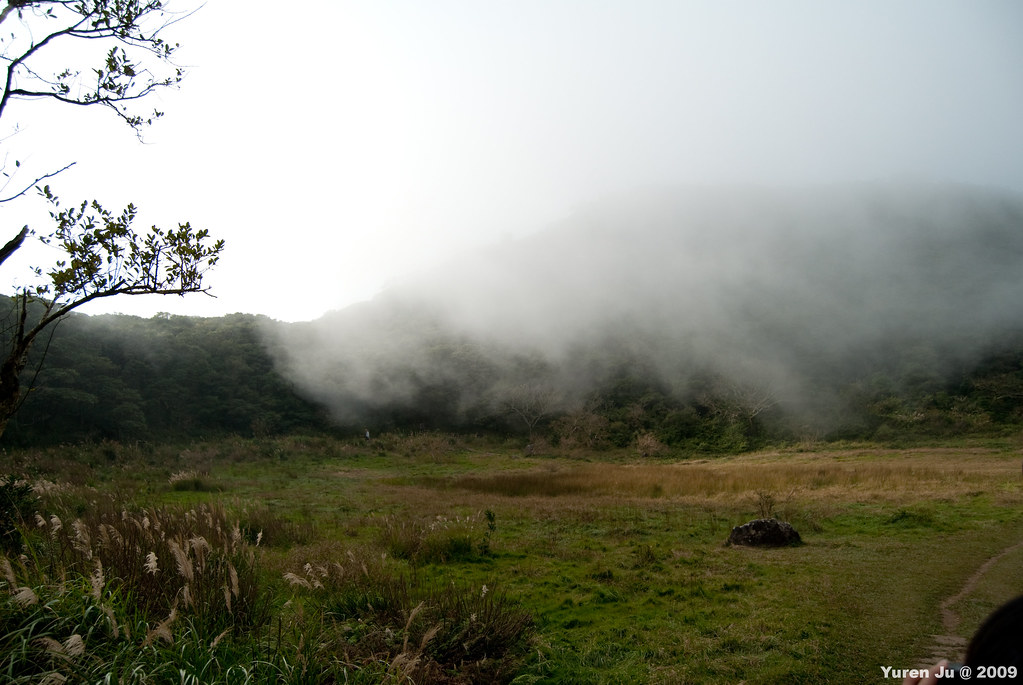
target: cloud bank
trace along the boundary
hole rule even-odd
[[[835,389],[862,374],[882,373],[911,359],[934,378],[978,356],[1023,325],[1023,198],[1016,194],[968,186],[865,184],[782,189],[757,187],[691,187],[641,191],[598,200],[556,226],[535,234],[461,256],[440,269],[414,276],[369,301],[306,324],[283,325],[272,332],[280,366],[303,392],[327,404],[340,420],[354,420],[365,408],[442,402],[461,412],[499,404],[511,389],[534,383],[553,389],[565,409],[581,406],[597,386],[625,367],[657,378],[669,392],[685,397],[708,373],[745,388],[763,388],[788,409],[822,422],[841,404]]]

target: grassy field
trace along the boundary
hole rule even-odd
[[[283,682],[833,683],[881,681],[881,666],[910,667],[941,651],[936,636],[967,638],[987,613],[1023,590],[1023,485],[1019,444],[1008,439],[932,448],[890,449],[867,445],[828,445],[709,459],[683,455],[642,458],[633,452],[524,454],[519,446],[430,434],[346,442],[322,437],[219,441],[185,447],[110,445],[7,454],[8,470],[25,474],[41,498],[18,528],[26,550],[9,551],[3,616],[7,657],[0,674],[34,683],[41,667],[56,682],[98,681],[113,672],[112,682]],[[802,535],[803,545],[773,550],[726,546],[731,527],[764,515],[789,521]],[[116,537],[140,530],[112,556]],[[160,520],[164,538],[148,531]]]

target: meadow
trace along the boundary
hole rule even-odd
[[[296,683],[538,683],[833,683],[882,681],[882,666],[904,668],[957,654],[986,614],[1023,590],[1023,482],[1019,441],[1001,438],[898,448],[869,444],[815,444],[711,459],[683,453],[643,457],[634,450],[595,452],[550,448],[527,454],[519,444],[429,433],[348,441],[324,436],[216,440],[183,446],[109,443],[7,453],[5,470],[22,478],[0,481],[5,557],[0,576],[0,677],[9,682]],[[803,537],[800,545],[772,550],[726,546],[730,528],[766,515],[790,522]]]

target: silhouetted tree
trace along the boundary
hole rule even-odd
[[[6,350],[0,365],[0,435],[18,407],[21,395],[20,376],[26,365],[28,352],[40,334],[55,322],[90,300],[120,295],[205,293],[204,274],[216,263],[223,248],[223,241],[210,242],[208,232],[181,223],[177,229],[152,228],[139,234],[132,227],[138,210],[130,204],[120,212],[109,211],[97,199],[64,206],[50,188],[39,184],[67,169],[71,163],[9,189],[22,165],[15,160],[15,170],[0,169],[7,180],[0,188],[0,203],[13,202],[35,188],[50,204],[55,228],[37,237],[63,254],[52,267],[34,268],[35,283],[17,289],[13,312],[5,331]],[[177,47],[160,37],[163,30],[182,17],[167,13],[163,0],[9,0],[0,12],[0,122],[8,119],[12,103],[18,100],[46,100],[83,107],[99,106],[110,109],[138,134],[163,113],[141,114],[135,109],[156,91],[179,84],[184,72],[171,61]],[[34,232],[26,225],[0,249],[0,264],[4,263]],[[63,65],[53,70],[54,57],[81,61],[86,68]],[[95,64],[88,64],[100,46],[104,51]]]

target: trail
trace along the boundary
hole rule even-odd
[[[940,605],[943,634],[933,636],[934,642],[928,663],[935,663],[938,659],[946,658],[952,661],[963,661],[969,639],[956,634],[961,618],[952,608],[967,596],[991,567],[1007,555],[1023,547],[1023,540],[1004,549],[996,555],[988,559],[971,574],[957,593],[943,600]]]

